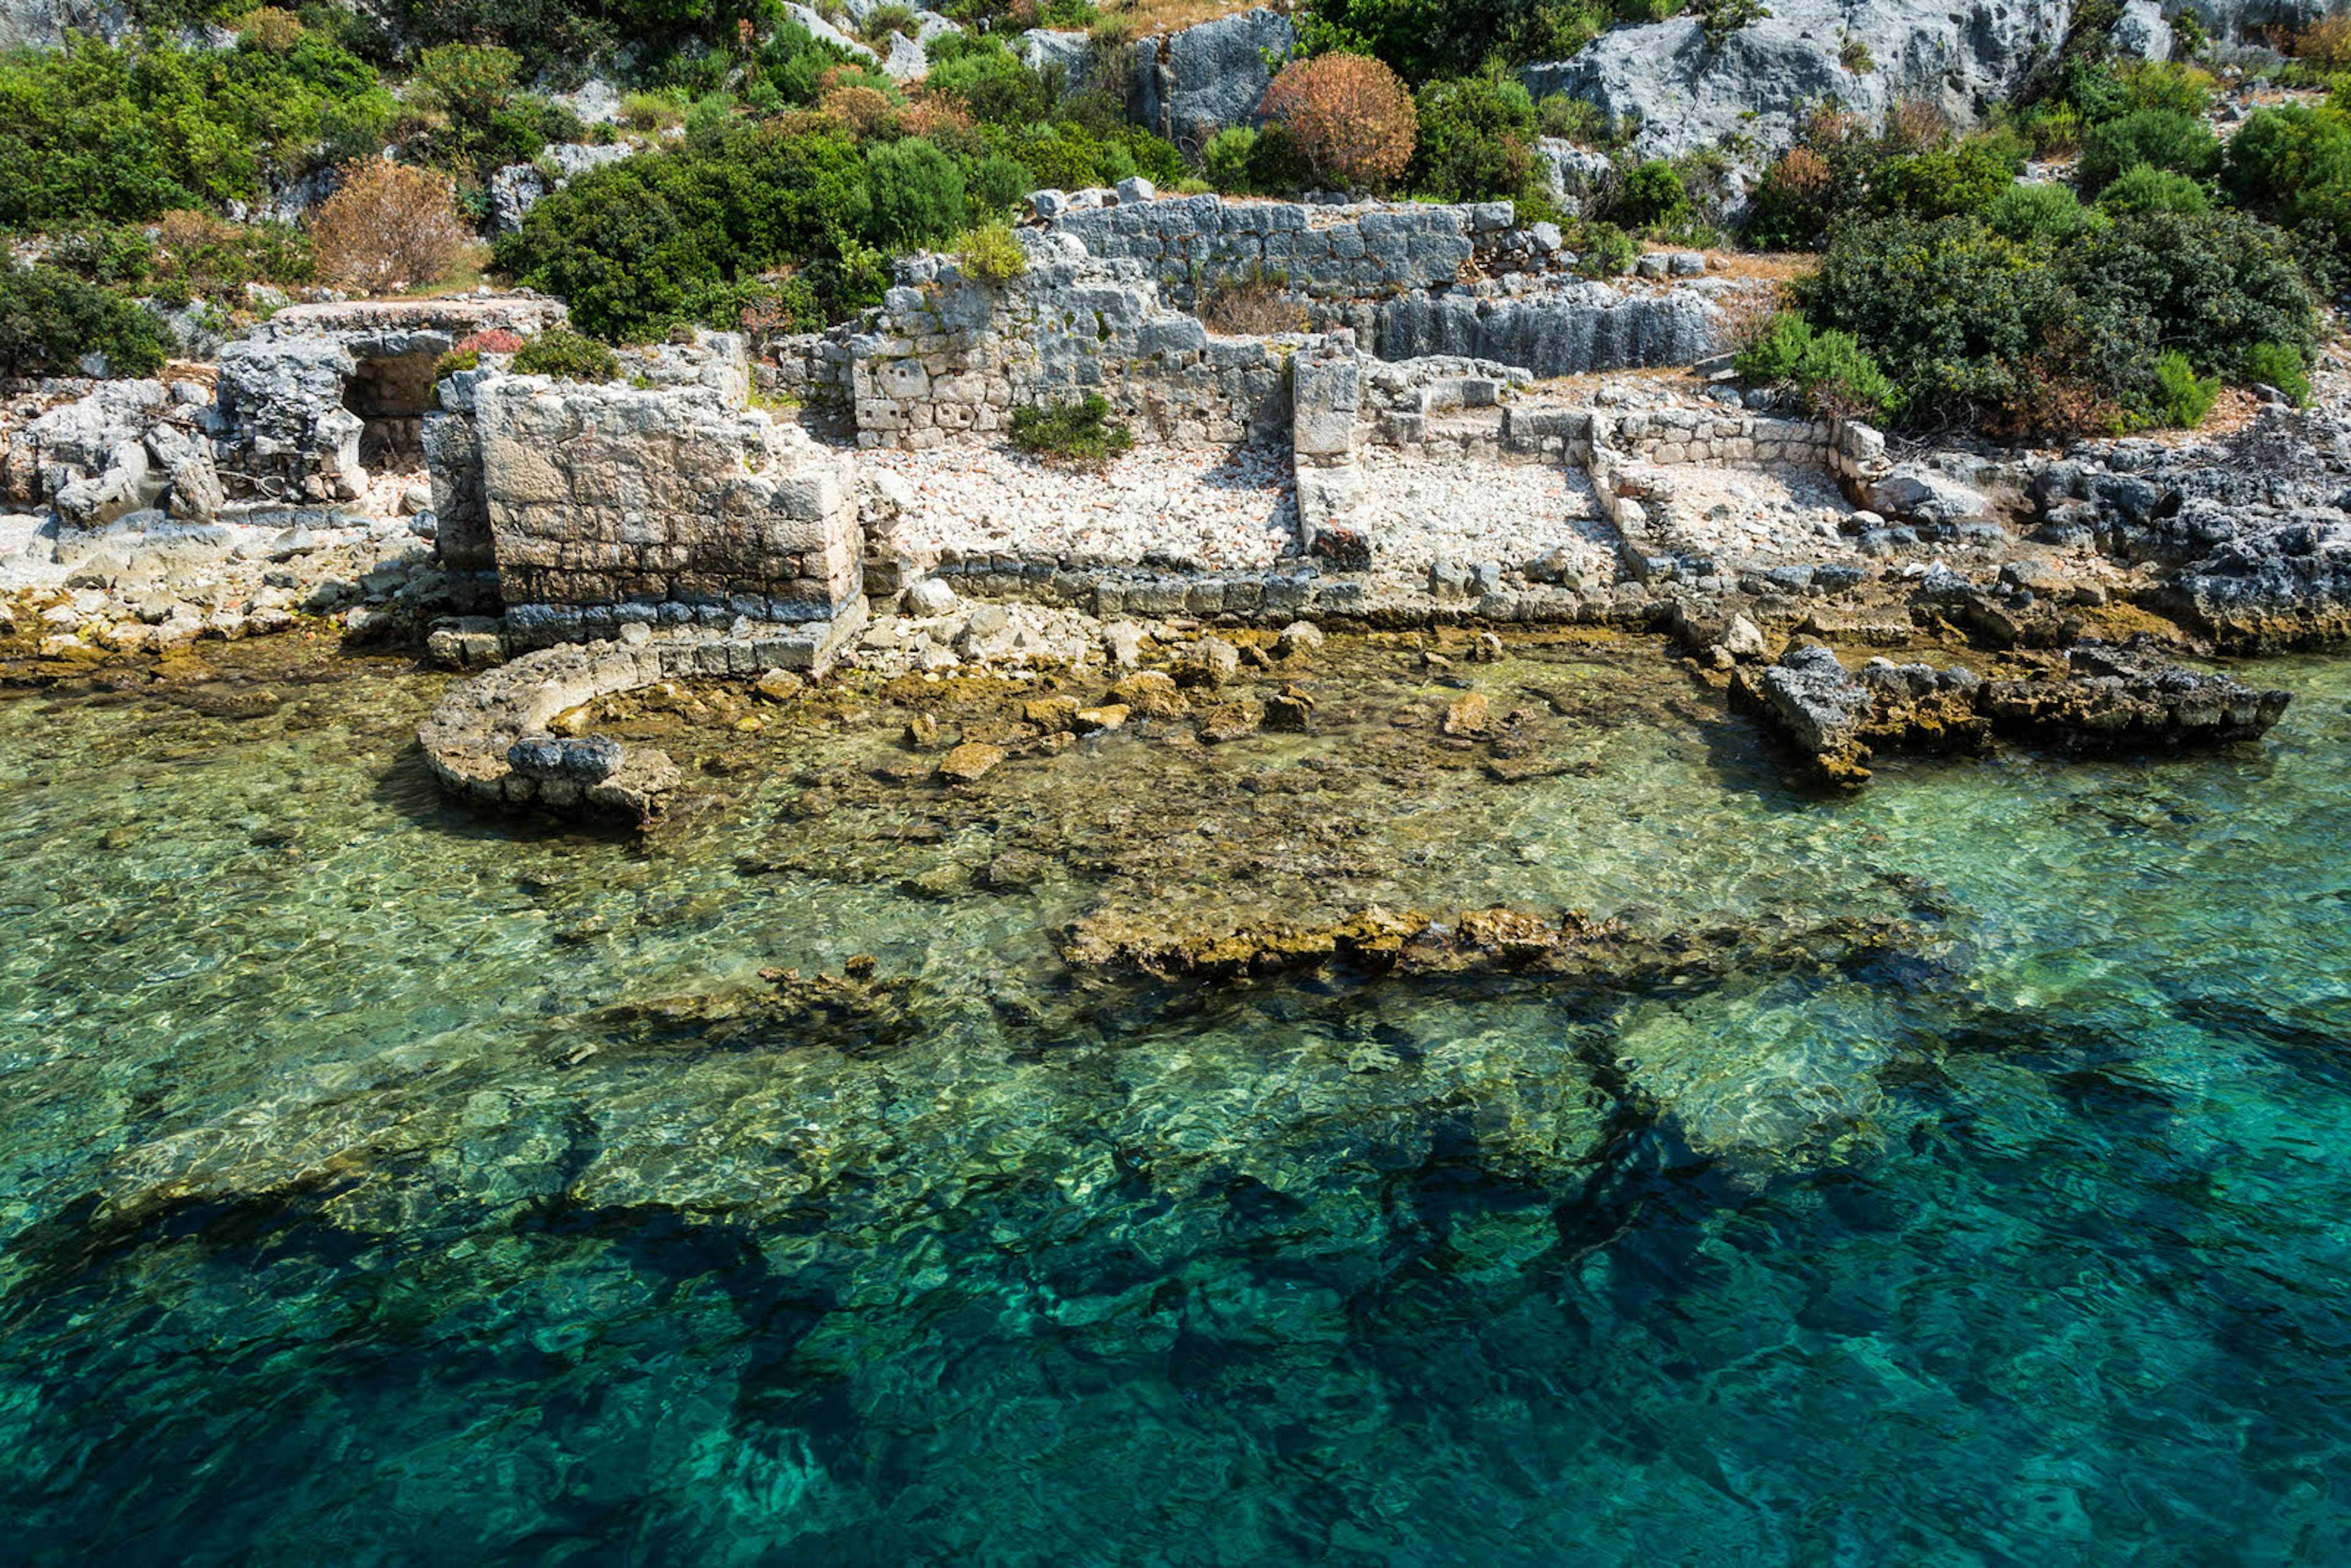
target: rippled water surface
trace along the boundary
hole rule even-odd
[[[1541,738],[1572,768],[1513,781],[1405,760],[1391,710],[1454,695],[1401,673],[1307,739],[1260,736],[1207,754],[1125,735],[991,777],[977,814],[915,783],[834,799],[827,783],[900,757],[884,722],[772,740],[674,826],[643,844],[467,818],[435,800],[403,739],[439,682],[388,670],[276,681],[276,705],[36,694],[0,705],[0,1552],[22,1563],[2351,1563],[2351,664],[2267,665],[2298,698],[2268,742],[2217,758],[2087,764],[2034,756],[1890,768],[1857,800],[1796,796],[1717,701],[1644,654],[1478,672],[1502,706],[1515,685],[1580,693]],[[1101,911],[1325,918],[1365,904],[1580,906],[1644,928],[1799,935],[1851,916],[1905,921],[1914,946],[1884,961],[1754,964],[1623,986],[1515,978],[1140,987],[1070,975],[1057,955],[1067,925]],[[836,971],[857,954],[895,989],[887,1024],[760,1010],[761,968]]]

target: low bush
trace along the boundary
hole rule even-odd
[[[2075,167],[2076,179],[2085,195],[2095,196],[2126,169],[2139,163],[2199,179],[2211,175],[2220,163],[2220,148],[2203,120],[2175,110],[2150,108],[2134,110],[2090,128],[2084,135],[2081,153]]]
[[[1900,379],[1907,417],[1924,423],[1967,421],[2020,434],[2028,428],[2126,428],[2179,413],[2184,385],[2161,371],[2156,349],[2180,352],[2192,374],[2245,383],[2283,355],[2306,354],[2314,340],[2318,313],[2284,235],[2239,213],[2117,213],[2056,244],[2020,225],[2021,239],[1971,219],[1865,221],[1839,228],[1816,274],[1796,285],[1795,296],[1813,329],[1843,330]]]
[[[1134,434],[1126,425],[1109,420],[1109,402],[1099,394],[1091,394],[1077,403],[1061,402],[1014,409],[1011,423],[1011,435],[1016,446],[1050,461],[1089,466],[1102,466],[1133,448]]]
[[[1282,125],[1273,124],[1261,128],[1249,155],[1249,187],[1259,194],[1276,195],[1301,191],[1313,176],[1296,138]]]
[[[1225,336],[1263,336],[1305,330],[1309,316],[1302,304],[1289,293],[1287,274],[1254,267],[1239,276],[1216,280],[1204,293],[1197,312],[1204,325],[1211,331]]]
[[[1791,310],[1775,313],[1751,344],[1735,357],[1734,367],[1742,378],[1758,385],[1784,386],[1795,392],[1814,414],[1860,418],[1882,422],[1894,416],[1902,403],[1899,389],[1850,334],[1840,331],[1815,332],[1802,316]]]
[[[1752,340],[1735,354],[1732,367],[1740,378],[1757,386],[1775,385],[1791,381],[1813,337],[1810,324],[1801,313],[1790,309],[1774,312],[1756,333]]]
[[[2262,342],[2244,350],[2240,371],[2247,384],[2265,384],[2277,390],[2297,407],[2307,405],[2312,392],[2307,357],[2303,350],[2283,343]]]
[[[1598,278],[1620,276],[1631,269],[1641,252],[1641,245],[1623,229],[1606,222],[1588,221],[1579,223],[1572,232],[1563,231],[1566,247],[1576,255],[1575,270],[1583,277]]]
[[[2156,391],[2153,402],[2153,418],[2158,424],[2190,429],[2199,424],[2210,410],[2221,387],[2219,379],[2198,377],[2184,351],[2169,349],[2158,357],[2155,371]]]
[[[474,245],[472,233],[458,213],[448,177],[434,172],[376,161],[358,161],[345,166],[336,193],[314,214],[310,233],[319,275],[337,287],[374,294],[400,292],[437,284],[456,271]]]
[[[1748,235],[1753,243],[1777,249],[1817,244],[1834,220],[1859,214],[1907,215],[1928,220],[1982,212],[2011,190],[2024,156],[2024,143],[2011,134],[1995,131],[1956,138],[1938,115],[1911,105],[1898,110],[1875,133],[1854,115],[1825,108],[1809,115],[1793,146],[1768,170],[1753,193]]]
[[[167,356],[161,325],[148,310],[71,273],[47,267],[23,267],[0,250],[0,376],[79,375],[81,360],[94,354],[103,359],[106,374],[118,377],[150,375],[162,367]]]
[[[2070,187],[2058,183],[2011,185],[1982,211],[1983,221],[1992,231],[2011,241],[2028,245],[2052,245],[2071,239],[2082,233],[2088,213]]]
[[[155,228],[147,278],[154,292],[174,307],[197,298],[233,307],[243,306],[248,284],[295,286],[311,281],[316,271],[311,242],[302,232],[282,224],[241,225],[194,211],[181,210],[163,214]]]
[[[1030,169],[1017,159],[991,153],[975,162],[967,179],[967,198],[973,216],[979,221],[1000,218],[1016,209],[1031,192],[1039,188]]]
[[[2130,214],[2158,213],[2195,214],[2210,212],[2212,202],[2202,185],[2187,176],[2143,164],[2134,164],[2108,184],[2098,195],[2098,208],[2110,213]]]
[[[961,235],[956,245],[963,268],[971,276],[988,282],[1001,284],[1021,277],[1027,270],[1027,256],[1009,225],[1000,220],[979,225]]]
[[[1334,53],[1290,63],[1273,79],[1259,109],[1264,116],[1287,127],[1313,177],[1321,182],[1384,189],[1405,170],[1414,153],[1416,131],[1414,101],[1395,72],[1377,59]]]
[[[1625,225],[1639,227],[1672,225],[1687,220],[1694,212],[1683,174],[1669,161],[1654,159],[1640,163],[1625,172],[1613,215]]]
[[[943,240],[956,232],[967,216],[967,183],[960,168],[934,144],[917,137],[869,146],[865,153],[872,233],[875,242],[888,247],[911,248]]]
[[[568,329],[549,328],[527,340],[515,351],[510,367],[515,374],[549,376],[559,380],[600,383],[617,379],[620,365],[614,352],[605,345]]]
[[[1526,192],[1539,167],[1534,147],[1536,118],[1533,101],[1516,78],[1490,70],[1469,77],[1430,81],[1415,97],[1416,131],[1408,183],[1416,193],[1452,202],[1512,199]]]
[[[1217,131],[1205,145],[1202,155],[1202,173],[1214,189],[1230,195],[1253,193],[1250,165],[1259,137],[1254,130],[1245,127],[1230,127]]]

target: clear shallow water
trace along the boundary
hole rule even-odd
[[[1465,773],[1283,817],[1259,784],[1381,728],[1170,758],[1126,740],[1061,758],[990,817],[883,841],[928,811],[921,790],[804,819],[800,780],[769,772],[647,845],[545,836],[444,811],[399,742],[434,686],[411,678],[296,687],[266,716],[227,721],[148,698],[0,701],[0,1494],[15,1560],[35,1563],[2351,1563],[2351,665],[2268,667],[2301,695],[2267,745],[2216,759],[2081,766],[2030,758],[1890,769],[1857,801],[1814,802],[1782,791],[1736,726],[1643,720],[1552,736],[1586,771],[1500,788]],[[1348,905],[1572,903],[1657,923],[1805,926],[1843,913],[1917,914],[1931,940],[1922,961],[1859,972],[1772,969],[1631,991],[1464,981],[1363,989],[1071,990],[1057,975],[1053,934],[1095,907]],[[881,1045],[780,1026],[723,1040],[643,1028],[614,1004],[741,991],[765,964],[832,967],[861,951],[913,982],[909,1028]],[[899,889],[925,867],[1050,842],[1060,858],[1034,889],[935,901]],[[1273,841],[1249,881],[1187,890],[1120,848],[1152,837],[1181,857]],[[1673,677],[1600,662],[1544,677],[1677,705]],[[788,744],[788,772],[872,761],[879,743],[851,735]],[[1308,817],[1369,822],[1360,837],[1314,838]],[[1082,847],[1048,831],[1090,812]]]

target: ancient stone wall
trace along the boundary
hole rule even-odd
[[[952,258],[921,257],[902,266],[902,283],[849,345],[850,378],[861,444],[920,450],[1008,429],[1014,407],[1101,394],[1144,435],[1179,445],[1207,446],[1280,439],[1289,420],[1286,366],[1290,340],[1213,339],[1196,319],[1162,305],[1156,286],[1133,264],[1106,266],[1070,259],[1049,245],[1036,246],[1027,273],[1000,285],[967,278]]]
[[[758,622],[808,622],[832,618],[861,591],[853,466],[847,455],[820,448],[795,427],[778,427],[764,413],[734,405],[719,391],[702,385],[661,389],[555,382],[541,377],[493,376],[472,388],[484,508],[510,619],[518,607],[635,607],[631,619],[673,623],[729,614]],[[574,619],[552,617],[558,634]]]
[[[1466,271],[1545,270],[1559,256],[1559,233],[1548,225],[1516,230],[1513,205],[1507,202],[1450,205],[1332,205],[1268,201],[1232,201],[1212,194],[1157,199],[1130,186],[1143,200],[1119,200],[1107,192],[1039,193],[1031,201],[1050,232],[1073,237],[1094,257],[1141,261],[1173,299],[1186,303],[1219,281],[1281,274],[1290,287],[1312,298],[1354,299],[1405,289],[1420,290],[1460,281]]]

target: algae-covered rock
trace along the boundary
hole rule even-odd
[[[980,741],[967,741],[951,748],[940,760],[937,768],[938,777],[952,785],[975,782],[983,778],[1006,759],[1007,754],[1001,747]]]

